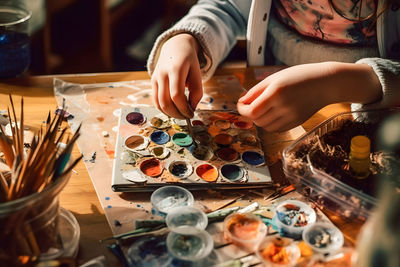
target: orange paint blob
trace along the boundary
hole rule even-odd
[[[218,177],[218,173],[217,169],[213,166],[209,164],[203,164],[199,166],[198,166],[196,170],[196,174],[204,180],[208,182],[212,182],[216,181]]]
[[[220,133],[220,129],[217,127],[213,125],[212,125],[208,128],[208,132],[211,136],[215,136],[219,134]]]
[[[163,169],[161,166],[161,165],[160,161],[155,158],[151,158],[142,162],[140,165],[140,170],[146,175],[152,177],[154,177],[158,176],[162,173]]]
[[[228,223],[228,229],[231,234],[239,239],[249,240],[258,238],[260,227],[260,222],[252,218],[250,218],[244,214],[236,214]]]
[[[289,262],[289,255],[286,250],[285,247],[276,245],[273,243],[271,243],[263,250],[261,256],[265,259],[270,261],[271,262],[281,264],[288,264]]]

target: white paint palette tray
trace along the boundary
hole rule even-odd
[[[119,192],[150,191],[168,184],[180,185],[191,190],[249,188],[267,187],[272,184],[269,170],[266,164],[261,142],[254,124],[233,111],[198,110],[191,121],[193,130],[193,139],[189,134],[188,128],[185,120],[177,120],[166,116],[154,108],[146,107],[135,108],[126,107],[121,109],[116,145],[112,179],[112,190]]]

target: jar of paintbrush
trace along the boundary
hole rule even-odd
[[[1,159],[3,168],[0,173],[0,266],[14,266],[31,265],[42,260],[55,259],[59,257],[70,257],[76,255],[76,251],[79,240],[79,227],[73,215],[59,206],[59,195],[69,180],[71,170],[81,158],[71,160],[71,152],[74,144],[79,135],[79,129],[73,134],[69,134],[66,127],[62,128],[62,114],[53,117],[49,114],[47,120],[38,132],[34,134],[32,140],[24,140],[23,100],[21,98],[21,111],[18,118],[10,95],[11,110],[8,114],[10,129],[7,133],[0,125],[0,149],[2,153]]]

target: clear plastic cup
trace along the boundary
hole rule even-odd
[[[158,189],[152,193],[150,201],[154,210],[161,215],[167,215],[170,210],[176,207],[189,206],[193,206],[194,200],[193,195],[186,189],[182,187],[178,186],[165,186]]]
[[[259,245],[256,251],[257,257],[262,261],[264,266],[271,267],[287,267],[294,266],[297,262],[301,255],[300,250],[296,243],[293,242],[287,238],[283,238],[278,236],[271,236],[264,239]]]

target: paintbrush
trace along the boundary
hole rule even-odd
[[[186,118],[186,121],[190,137],[192,138],[194,144],[195,144],[194,139],[194,137],[193,130],[191,122],[189,118]]]

